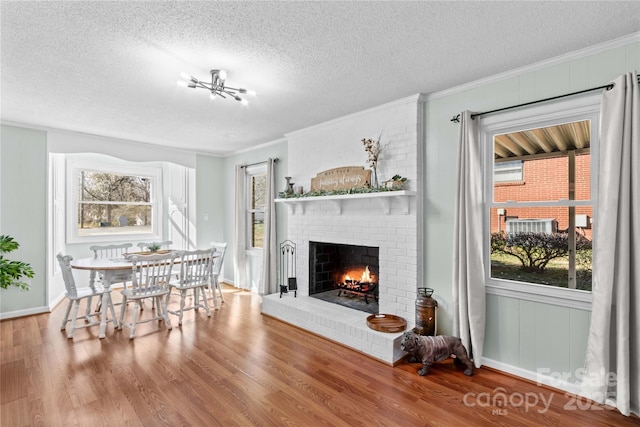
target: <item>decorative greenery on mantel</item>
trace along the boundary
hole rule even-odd
[[[347,190],[320,191],[314,192],[312,191],[301,194],[297,194],[293,193],[290,194],[282,192],[279,193],[279,198],[291,198],[306,198],[310,197],[333,196],[339,195],[360,194],[376,193],[385,192],[398,191],[397,189],[393,189],[380,187],[378,188],[354,188]]]

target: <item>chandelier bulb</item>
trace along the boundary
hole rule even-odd
[[[210,94],[210,100],[212,100],[212,101],[216,99],[216,92],[212,91]]]
[[[219,74],[219,78],[224,81],[227,77],[227,72],[224,70],[220,70],[218,76]]]

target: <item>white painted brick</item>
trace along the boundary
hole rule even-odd
[[[297,265],[299,289],[298,296],[308,295],[309,241],[345,243],[379,247],[380,303],[381,311],[405,317],[409,315],[413,316],[417,282],[418,261],[422,262],[422,255],[418,252],[416,198],[410,200],[410,213],[405,215],[400,204],[391,203],[391,214],[384,214],[383,204],[378,200],[368,199],[346,200],[339,215],[333,202],[304,203],[304,213],[299,208],[292,212],[288,210],[288,237],[296,242],[298,249]],[[382,126],[383,134],[382,141],[390,143],[382,153],[379,166],[379,179],[384,180],[397,173],[409,178],[408,189],[417,190],[418,163],[424,163],[418,157],[418,109],[415,98],[409,98],[287,135],[289,142],[289,169],[286,174],[293,176],[297,184],[309,188],[311,178],[318,172],[343,165],[363,165],[364,151],[359,140],[364,137],[377,137]],[[360,313],[354,319],[343,311],[317,310],[304,306],[298,301],[277,298],[275,304],[297,304],[285,314],[290,322],[304,327],[390,363],[399,359],[394,338],[366,328],[366,313]],[[274,311],[266,296],[263,302],[263,311]],[[336,164],[336,153],[340,153],[339,164]]]

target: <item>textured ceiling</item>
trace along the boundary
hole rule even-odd
[[[83,132],[223,155],[279,139],[283,134],[420,92],[432,93],[640,31],[640,2],[201,2],[4,1],[0,3],[1,25],[1,118],[4,123],[17,123]],[[258,94],[247,107],[231,99],[210,101],[206,91],[175,86],[181,70],[207,81],[211,68],[227,69],[229,86],[253,88]]]

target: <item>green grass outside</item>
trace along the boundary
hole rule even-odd
[[[545,270],[542,274],[527,272],[521,269],[520,261],[514,257],[504,254],[499,254],[495,253],[491,255],[491,277],[495,278],[553,286],[567,288],[568,286],[568,257],[558,258],[550,261]],[[592,287],[592,274],[590,266],[576,265],[576,289],[591,291]]]

